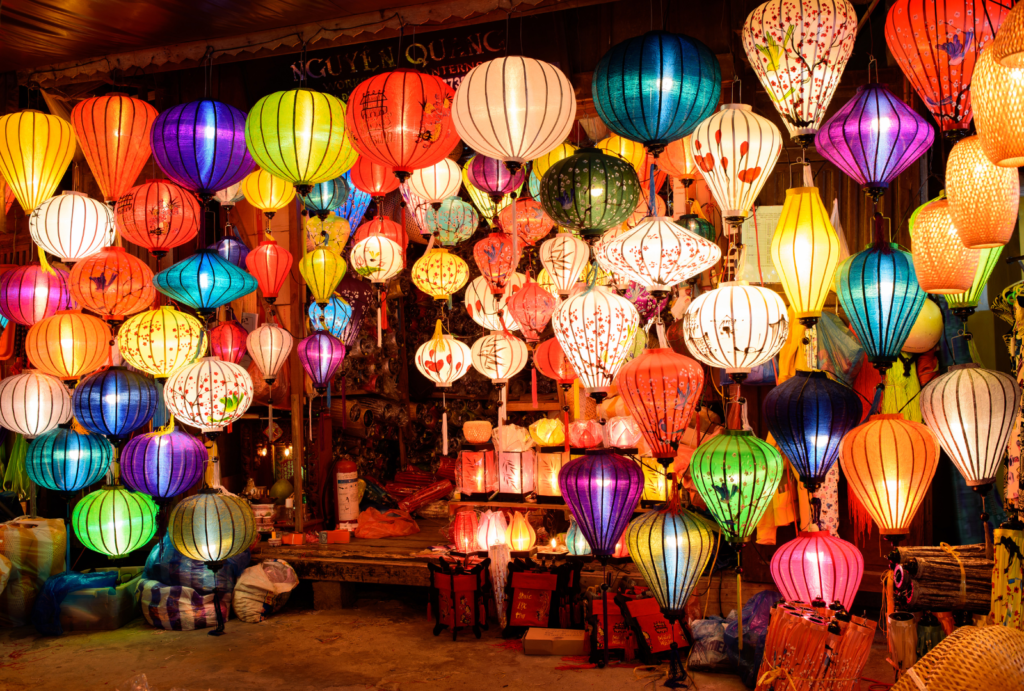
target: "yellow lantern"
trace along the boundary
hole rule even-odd
[[[949,204],[948,210],[960,239],[968,249],[983,249],[1002,246],[1007,243],[1012,235],[1017,219],[1020,196],[1020,187],[1017,169],[1001,167],[993,164],[986,155],[981,137],[976,135],[965,138],[952,147],[947,161],[946,174],[946,191]]]
[[[469,268],[467,263],[459,257],[451,253],[446,249],[436,247],[415,262],[411,272],[411,279],[415,286],[435,300],[446,300],[465,286],[469,277]]]
[[[660,464],[657,459],[642,455],[639,460],[644,477],[644,486],[641,498],[642,506],[651,506],[668,501],[671,481],[665,467]]]
[[[975,125],[986,155],[995,165],[1012,168],[1024,165],[1024,68],[1001,66],[994,58],[993,49],[990,44],[981,53],[975,66],[970,92]]]
[[[536,542],[536,531],[526,518],[524,512],[514,512],[512,520],[506,531],[506,542],[512,551],[524,552],[533,548]]]
[[[30,213],[42,202],[52,196],[71,161],[76,151],[76,138],[70,123],[60,117],[31,110],[0,116],[0,175],[10,187],[25,212]]]
[[[263,170],[256,170],[244,178],[241,184],[241,190],[246,200],[252,205],[264,213],[268,219],[273,217],[276,212],[287,205],[294,199],[296,192],[295,187],[287,181]]]
[[[916,320],[902,349],[904,352],[915,353],[922,353],[927,352],[936,346],[943,332],[943,315],[939,305],[931,300],[926,300],[922,309]]]
[[[66,380],[77,379],[97,369],[108,360],[111,337],[110,329],[103,320],[95,316],[83,314],[81,310],[64,310],[34,324],[29,330],[25,340],[25,350],[31,364],[41,372]]]
[[[167,305],[157,309],[141,312],[128,318],[118,330],[118,344],[121,355],[128,364],[157,378],[165,378],[178,369],[199,359],[205,352],[207,344],[202,324],[195,318]]]
[[[347,270],[347,264],[341,256],[325,248],[318,248],[305,254],[299,264],[299,271],[310,290],[317,304],[323,306],[328,303],[336,287],[344,277]]]
[[[577,147],[567,142],[557,146],[546,154],[534,159],[532,168],[535,175],[541,179],[550,166],[559,161],[569,157],[576,153]]]
[[[644,166],[646,158],[646,152],[643,144],[635,142],[614,134],[597,143],[596,147],[608,154],[617,156],[628,162],[639,173]]]
[[[771,255],[773,263],[780,276],[785,293],[800,322],[809,328],[818,321],[839,263],[841,243],[816,187],[799,187],[787,190],[785,203],[771,243]]]

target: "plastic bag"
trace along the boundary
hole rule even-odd
[[[818,368],[833,374],[848,385],[852,383],[866,359],[866,355],[862,347],[838,316],[828,312],[823,312],[816,327]]]
[[[709,671],[725,669],[729,668],[730,664],[725,648],[725,620],[719,617],[711,617],[692,622],[691,629],[694,641],[693,648],[689,657],[689,668],[700,671]]]
[[[744,647],[741,654],[738,648],[738,623],[733,612],[725,628],[724,637],[726,653],[732,665],[738,666],[738,675],[748,687],[753,688],[756,683],[756,677],[762,661],[772,606],[777,602],[783,599],[780,593],[773,590],[765,590],[754,595],[743,605],[743,635]]]
[[[411,518],[408,512],[397,509],[389,510],[383,513],[372,507],[360,513],[358,519],[358,525],[354,533],[356,538],[369,539],[404,536],[414,534],[421,530],[415,520]]]
[[[11,561],[11,568],[7,585],[0,594],[0,627],[14,627],[28,625],[36,598],[51,575],[62,572],[65,566],[66,531],[63,520],[22,517],[0,525],[0,552]]]
[[[250,562],[250,554],[248,550],[226,561],[223,567],[215,574],[203,562],[190,560],[174,548],[169,536],[165,535],[152,549],[146,561],[144,578],[171,586],[179,586],[193,589],[204,595],[213,593],[216,587],[220,587],[223,591],[230,591],[237,579]]]
[[[143,616],[150,625],[167,630],[186,631],[217,626],[215,603],[215,593],[204,595],[189,587],[171,586],[152,580],[141,580],[138,586]],[[230,592],[224,592],[221,596],[221,612],[225,622],[228,617],[232,596]]]
[[[85,574],[73,571],[69,571],[55,575],[47,581],[40,595],[35,602],[32,615],[32,624],[41,635],[60,636],[63,632],[60,620],[60,607],[66,596],[73,592],[88,589],[111,587],[116,584],[118,576],[117,571]]]
[[[142,579],[143,566],[111,567],[99,568],[90,573],[111,573],[116,579],[116,583],[108,587],[90,588],[71,592],[64,599],[60,606],[60,618],[61,626],[65,633],[84,631],[113,631],[126,625],[139,616],[138,585]]]
[[[268,560],[246,569],[239,578],[233,593],[233,607],[236,615],[240,620],[250,623],[258,623],[264,620],[271,614],[279,610],[287,603],[290,593],[299,583],[298,578],[293,568],[285,560]]]
[[[0,554],[0,593],[2,593],[6,587],[12,568],[12,562],[6,557]]]

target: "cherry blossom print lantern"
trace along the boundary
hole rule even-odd
[[[858,28],[858,16],[852,4],[847,0],[771,0],[754,9],[746,18],[741,33],[744,52],[793,139],[805,147],[812,142],[838,85],[853,50]]]
[[[772,579],[786,600],[811,604],[818,608],[839,601],[847,611],[851,608],[862,579],[864,568],[864,559],[860,551],[854,544],[832,535],[828,531],[800,532],[796,538],[785,543],[777,549],[771,560]]]
[[[118,330],[117,337],[120,354],[126,363],[145,373],[158,378],[165,378],[174,372],[203,356],[207,345],[203,326],[196,318],[168,306],[164,306],[134,315],[126,320]]]
[[[180,246],[195,237],[199,229],[200,213],[199,204],[194,195],[169,180],[151,180],[132,188],[118,199],[115,209],[115,221],[117,229],[122,237],[146,249],[156,257],[161,258],[172,248]]]
[[[216,357],[222,360],[239,364],[246,354],[246,340],[249,334],[237,320],[231,319],[219,323],[209,331],[211,353]]]
[[[208,451],[202,442],[186,432],[176,429],[170,429],[139,435],[128,441],[120,455],[121,479],[127,487],[159,499],[171,498],[189,490],[202,478],[208,459]]]
[[[0,116],[0,175],[19,202],[25,212],[30,213],[47,198],[52,197],[74,156],[76,149],[76,136],[67,120],[56,115],[45,114],[35,110],[25,110]]]
[[[604,246],[604,254],[614,270],[637,282],[657,297],[662,297],[674,286],[702,273],[716,264],[722,258],[719,246],[680,226],[667,217],[651,217],[631,230],[619,235]]]
[[[493,232],[474,245],[473,254],[474,260],[481,274],[485,278],[493,293],[498,294],[504,292],[506,283],[514,272],[520,260],[521,254],[511,236],[497,232]]]
[[[342,365],[345,355],[345,345],[338,339],[326,332],[320,331],[312,334],[301,340],[296,347],[297,354],[305,372],[311,378],[314,389],[319,393],[324,393],[328,388],[338,369]]]
[[[105,201],[115,201],[136,182],[152,152],[150,145],[150,131],[158,113],[154,107],[145,101],[120,93],[110,93],[81,100],[71,111],[70,120],[85,158]]]
[[[552,165],[541,181],[540,202],[550,218],[560,226],[590,236],[597,236],[622,223],[632,215],[641,196],[641,183],[633,167],[624,159],[603,152],[595,148],[586,148]]]
[[[430,166],[418,168],[412,172],[406,183],[411,192],[431,205],[436,209],[444,200],[458,195],[462,182],[462,171],[457,163],[448,158],[444,158]]]
[[[107,247],[76,263],[72,268],[68,277],[68,288],[73,299],[83,308],[89,310],[110,321],[122,321],[125,317],[146,309],[151,306],[156,296],[152,271],[146,263],[130,254],[123,247]]]
[[[507,300],[507,308],[521,329],[524,337],[530,343],[537,343],[547,327],[553,313],[560,301],[558,297],[549,292],[542,287],[537,282],[527,279],[526,283]]]
[[[115,233],[113,212],[109,206],[78,192],[66,192],[42,202],[29,216],[29,233],[36,245],[45,251],[58,257],[64,262],[75,262],[95,253],[111,244]]]
[[[213,357],[206,357],[193,364],[180,368],[169,376],[164,387],[164,401],[167,408],[178,420],[203,432],[215,434],[242,416],[250,405],[253,395],[252,381],[247,371],[239,365],[223,361]]]
[[[644,480],[639,464],[618,454],[601,450],[592,450],[564,464],[559,473],[558,484],[572,516],[596,557],[605,562],[615,553],[616,543],[620,540],[639,502],[643,490]]]
[[[469,266],[463,259],[443,248],[435,247],[414,263],[411,272],[411,279],[415,286],[435,300],[447,300],[465,286],[469,277]]]
[[[8,319],[24,326],[31,326],[41,320],[52,316],[59,311],[75,308],[68,285],[68,272],[60,267],[51,267],[47,270],[36,264],[14,268],[0,275],[0,313]]]
[[[506,207],[499,213],[499,226],[503,232],[510,235],[514,232],[518,234],[519,240],[527,246],[531,247],[550,233],[555,226],[554,221],[547,215],[539,202],[531,199],[521,199]]]
[[[431,207],[426,210],[425,218],[426,230],[435,235],[441,244],[446,247],[451,247],[471,237],[479,225],[479,216],[475,208],[470,204],[457,197],[452,197],[442,201],[436,210]]]
[[[414,363],[421,374],[434,383],[437,388],[448,388],[455,381],[465,375],[471,365],[472,355],[470,347],[443,331],[441,323],[439,320],[432,338],[418,347],[415,356]]]
[[[476,188],[490,195],[492,201],[497,205],[503,197],[520,189],[524,183],[526,172],[521,168],[514,173],[510,172],[501,160],[477,154],[466,163],[465,171],[469,181]]]
[[[473,367],[482,375],[495,384],[503,384],[520,372],[528,362],[529,354],[526,344],[521,340],[507,333],[495,331],[489,335],[483,337],[474,342],[471,349],[471,358]]]
[[[251,331],[246,339],[246,347],[247,351],[266,382],[271,385],[286,362],[293,345],[293,337],[288,331],[274,324],[266,323]]]
[[[526,283],[526,277],[519,273],[514,273],[509,279],[504,293],[494,294],[483,276],[479,276],[469,283],[464,294],[464,302],[467,312],[474,322],[488,331],[520,331],[520,326],[513,316],[507,305],[509,298],[514,295]]]
[[[28,440],[44,434],[71,420],[72,416],[72,404],[70,394],[58,378],[33,370],[26,370],[21,373],[0,380],[0,426],[17,434],[21,434]]]
[[[561,297],[566,297],[580,279],[590,260],[590,246],[582,239],[570,233],[564,232],[559,232],[552,238],[541,243],[538,254],[541,263]]]

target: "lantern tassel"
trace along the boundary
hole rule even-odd
[[[347,402],[346,397],[347,385],[346,378],[343,371],[342,373],[341,380],[341,405],[342,409],[341,422],[341,428],[343,431],[346,427],[347,409]]]
[[[513,193],[511,207],[512,205],[512,228],[511,232],[512,238],[512,256],[518,266],[519,252],[517,218],[517,203],[515,193]]]
[[[579,380],[575,379],[572,386],[573,414],[575,420],[580,420],[580,397]]]
[[[308,408],[308,437],[311,443],[313,439],[312,430],[312,409],[313,397],[310,397]],[[292,462],[295,462],[294,458]]]
[[[388,321],[386,305],[387,293],[387,289],[382,289],[380,303],[381,314],[382,330],[388,330]]]
[[[37,246],[38,255],[41,267],[43,271],[52,275],[56,275],[56,271],[49,263],[46,258],[45,252],[42,248]]]
[[[174,430],[174,423],[175,419],[173,415],[168,411],[168,422],[156,432],[155,436],[164,436],[170,433]]]
[[[570,450],[568,430],[569,428],[569,418],[568,405],[563,412],[564,418],[564,445],[565,457],[568,458],[570,457]]]
[[[378,305],[377,312],[377,343],[379,350],[382,346],[382,339],[381,316],[381,309]]]
[[[328,382],[327,393],[326,399],[327,407],[329,410],[331,406],[332,394],[332,383]]]
[[[533,409],[537,410],[539,406],[538,400],[537,381],[537,371],[535,365],[531,372],[531,382],[532,404]]]
[[[655,176],[656,164],[653,160],[649,168],[649,216],[653,217],[657,215],[657,209],[655,196],[656,190]]]
[[[742,652],[743,646],[743,622],[742,607],[743,603],[742,596],[742,582],[741,577],[742,573],[741,560],[741,551],[737,551],[736,589],[737,593],[737,622],[738,650]]]
[[[268,426],[267,435],[273,444],[273,413],[272,396],[272,392],[268,398],[269,402],[268,407],[268,420],[269,418]]]

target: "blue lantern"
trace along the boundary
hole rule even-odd
[[[350,192],[350,186],[345,177],[339,177],[334,179],[315,184],[308,195],[299,195],[307,211],[317,216],[322,220],[326,218],[333,208],[344,206]]]
[[[535,173],[537,172],[531,170],[531,173],[528,179],[528,189],[531,197],[536,200],[539,200],[541,182],[541,178]]]
[[[72,411],[80,425],[90,432],[117,440],[127,437],[131,432],[145,424],[152,418],[157,408],[159,393],[154,380],[123,367],[111,367],[88,375],[76,387],[72,395]]]
[[[134,437],[125,446],[120,456],[121,480],[130,488],[157,498],[169,498],[185,492],[201,479],[208,459],[208,451],[203,443],[185,432],[173,429],[169,431],[160,431]]]
[[[248,273],[221,257],[214,249],[203,249],[154,276],[153,283],[158,290],[176,301],[193,308],[201,315],[210,314],[219,307],[256,290],[258,281]]]
[[[244,270],[245,268],[245,260],[250,250],[243,240],[236,234],[233,225],[228,224],[226,228],[224,237],[220,240],[210,245],[208,249],[215,251],[221,258]]]
[[[363,219],[371,199],[369,194],[360,190],[352,184],[350,171],[343,174],[339,179],[344,180],[347,185],[349,192],[346,199],[335,211],[336,215],[346,219],[353,233],[363,223]]]
[[[327,331],[339,339],[343,339],[347,331],[353,312],[352,307],[344,300],[336,296],[332,296],[326,306],[322,306],[314,302],[310,304],[307,312],[312,330],[317,331]]]
[[[426,227],[429,232],[437,235],[441,244],[446,247],[451,247],[471,237],[479,225],[479,216],[475,208],[470,204],[458,197],[449,197],[441,202],[437,209],[427,206],[425,211]]]
[[[784,454],[797,471],[801,481],[810,492],[816,491],[838,458],[840,443],[844,435],[861,421],[862,407],[859,397],[853,389],[830,379],[825,372],[817,371],[812,372],[798,371],[794,376],[770,391],[764,400],[763,408],[768,428]]]
[[[28,446],[25,458],[26,471],[30,479],[37,485],[56,491],[68,494],[78,491],[100,480],[108,470],[113,458],[113,448],[110,442],[101,436],[96,435],[80,434],[65,428],[56,428],[32,440]]]
[[[601,119],[612,132],[631,140],[642,143],[655,155],[668,143],[691,134],[698,124],[712,114],[720,98],[721,86],[721,69],[715,54],[697,39],[662,31],[653,31],[615,45],[601,58],[594,72],[592,88],[595,106]]]

